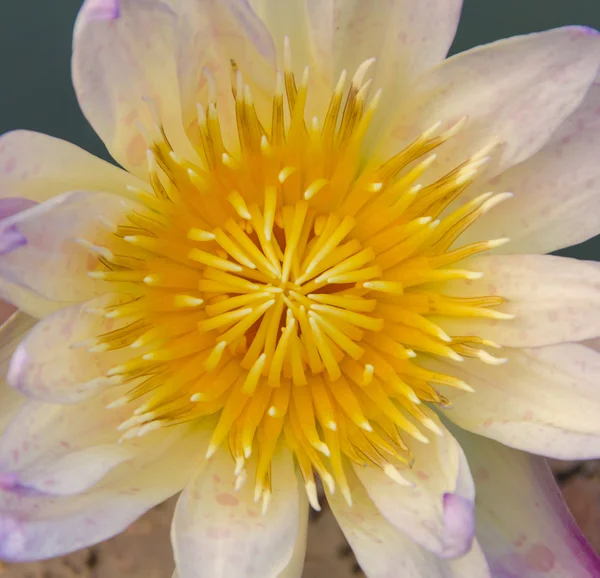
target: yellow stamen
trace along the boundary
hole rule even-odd
[[[277,75],[270,116],[260,118],[252,94],[236,64],[232,62],[232,89],[239,146],[226,147],[221,131],[222,107],[216,108],[217,83],[209,71],[203,71],[209,87],[209,102],[198,106],[197,125],[189,128],[201,165],[190,162],[172,150],[152,102],[153,127],[142,132],[147,142],[148,190],[131,190],[145,208],[126,215],[122,222],[106,223],[108,240],[100,246],[81,239],[77,240],[99,263],[90,276],[112,283],[123,298],[96,312],[115,324],[110,330],[79,345],[99,355],[121,349],[129,356],[88,387],[129,385],[108,407],[132,406],[132,416],[121,424],[122,442],[160,428],[217,416],[207,454],[208,458],[222,445],[232,454],[236,490],[253,478],[255,498],[266,508],[271,498],[271,461],[280,443],[285,442],[295,455],[311,505],[319,509],[314,472],[332,492],[337,485],[349,504],[352,498],[344,472],[344,461],[377,467],[399,484],[408,485],[401,472],[413,462],[402,436],[408,435],[423,443],[443,433],[424,403],[449,404],[435,388],[441,385],[469,392],[473,389],[460,378],[422,368],[418,352],[458,362],[468,357],[493,366],[507,361],[488,352],[498,345],[480,336],[451,336],[444,327],[446,318],[508,320],[514,316],[496,309],[505,303],[501,296],[450,297],[431,283],[479,279],[482,274],[465,268],[464,259],[507,242],[504,238],[456,247],[455,242],[474,221],[511,195],[487,193],[457,207],[452,204],[484,168],[496,147],[493,142],[439,178],[418,183],[436,163],[435,149],[454,137],[467,120],[462,119],[444,130],[439,122],[383,164],[364,157],[364,139],[381,94],[369,99],[371,58],[360,65],[346,91],[347,73],[343,71],[326,109],[307,123],[305,110],[311,87],[308,69],[298,83],[293,72],[289,42],[286,38],[282,71]]]

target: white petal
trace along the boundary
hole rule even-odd
[[[3,432],[6,426],[17,412],[27,400],[25,396],[15,391],[7,385],[5,377],[9,364],[12,355],[19,342],[34,324],[36,320],[21,312],[15,312],[0,328],[0,434]]]
[[[462,428],[499,441],[506,445],[538,454],[561,459],[586,459],[600,457],[600,391],[597,386],[600,373],[600,353],[583,345],[571,343],[531,349],[504,349],[501,354],[509,360],[502,366],[488,366],[476,360],[466,360],[460,363],[451,362],[451,368],[448,372],[464,380],[475,389],[475,393],[456,392],[444,387],[442,392],[450,398],[453,407],[445,411],[445,415]]]
[[[122,395],[118,390],[105,393],[93,399],[69,406],[57,405],[29,401],[16,413],[0,438],[0,470],[2,477],[7,480],[5,484],[13,488],[27,488],[50,494],[59,495],[81,492],[98,482],[106,473],[134,454],[136,449],[135,443],[116,445],[121,434],[116,427],[131,415],[131,407],[123,407],[111,410],[106,409],[107,404]]]
[[[479,335],[505,346],[522,347],[536,347],[571,341],[580,341],[600,336],[600,267],[598,263],[554,256],[522,255],[497,255],[477,257],[464,263],[471,270],[485,273],[481,280],[448,283],[440,289],[450,295],[465,296],[497,295],[505,298],[508,302],[499,309],[516,316],[513,320],[438,318],[444,329],[451,335]]]
[[[99,335],[126,326],[131,320],[122,321],[107,318],[97,313],[90,313],[89,309],[100,308],[119,302],[118,296],[108,294],[99,298],[56,311],[40,321],[18,346],[10,364],[8,375],[8,381],[11,386],[31,398],[52,403],[74,403],[95,395],[111,384],[110,380],[101,380],[108,370],[130,358],[135,352],[128,347],[106,352],[91,352],[80,344]]]
[[[120,0],[118,11],[99,11],[99,0],[86,0],[81,8],[75,27],[73,50],[73,81],[82,110],[113,156],[123,166],[142,177],[146,175],[146,144],[135,123],[139,121],[150,130],[154,123],[149,106],[141,98],[149,98],[155,103],[169,140],[179,154],[194,159],[195,155],[183,131],[176,68],[176,55],[175,26],[177,19],[174,2],[167,0]]]
[[[277,578],[302,578],[306,555],[309,514],[309,507],[306,493],[300,489],[299,496],[299,511],[300,521],[293,553],[291,558],[287,566],[281,573],[277,575]]]
[[[265,514],[261,514],[262,504],[254,502],[252,476],[237,494],[234,489],[234,464],[227,451],[221,450],[197,474],[187,487],[178,501],[173,524],[172,537],[177,568],[181,578],[228,578],[235,576],[246,578],[276,578],[291,561],[301,521],[298,480],[295,473],[291,455],[285,452],[275,457],[272,466],[272,480],[273,494],[271,502]]]
[[[449,432],[445,431],[443,437],[432,436],[428,445],[406,439],[415,459],[413,468],[401,470],[401,475],[414,486],[401,486],[375,467],[355,467],[355,471],[373,502],[386,519],[421,545],[441,557],[452,558],[465,555],[471,547],[475,529],[474,516],[474,487],[469,468],[461,448]],[[431,418],[444,428],[432,411]]]
[[[507,168],[531,156],[545,144],[559,125],[578,107],[596,76],[600,62],[600,38],[594,30],[578,27],[568,27],[509,39],[473,49],[452,57],[420,78],[406,100],[397,104],[398,117],[388,123],[389,138],[382,143],[388,150],[398,151],[418,135],[439,121],[449,125],[466,116],[468,121],[459,134],[438,151],[436,170],[445,172],[456,167],[481,148],[497,141],[502,143],[500,158],[494,166],[496,172]]]
[[[358,563],[369,578],[464,578],[491,578],[484,556],[476,541],[470,552],[462,558],[454,560],[443,560],[421,547],[408,536],[391,525],[376,507],[354,474],[350,471],[349,482],[353,498],[353,504],[351,508],[339,494],[328,495],[328,500],[333,512],[357,558]]]
[[[182,437],[181,431],[174,431],[161,442],[155,437],[151,446],[133,460],[116,468],[97,486],[82,494],[74,496],[50,496],[31,491],[27,492],[0,490],[0,559],[17,562],[55,557],[102,541],[122,531],[147,510],[181,490],[206,450],[209,434],[203,431],[193,431]]]
[[[531,158],[474,189],[469,197],[492,190],[513,192],[515,196],[510,202],[501,204],[478,220],[460,239],[461,244],[477,240],[509,237],[512,241],[498,252],[505,253],[547,253],[582,242],[600,233],[600,165],[598,161],[598,151],[600,147],[600,76],[589,90],[583,103],[562,125],[543,149]]]
[[[77,191],[61,195],[4,220],[2,224],[5,228],[13,227],[25,238],[25,243],[13,251],[0,256],[0,296],[32,315],[42,315],[73,302],[82,301],[100,295],[108,290],[108,284],[88,276],[88,272],[95,269],[97,262],[86,249],[75,241],[82,238],[102,246],[112,233],[101,219],[117,224],[135,205],[112,194]]]
[[[238,147],[234,101],[232,95],[232,61],[243,75],[244,84],[248,85],[261,119],[271,122],[270,110],[275,84],[276,61],[273,40],[265,25],[256,15],[248,2],[237,2],[233,0],[207,0],[200,2],[193,0],[182,0],[178,9],[177,48],[177,63],[184,125],[192,137],[197,131],[197,104],[207,107],[209,103],[209,85],[204,69],[208,70],[216,82],[216,99],[218,107],[220,124],[228,147]],[[283,41],[283,31],[279,31],[280,37]]]
[[[128,196],[127,185],[138,187],[143,186],[141,181],[119,168],[90,154],[77,146],[62,140],[39,133],[23,130],[5,133],[0,139],[0,189],[2,197],[23,197],[41,202],[61,193],[74,190],[103,191]]]
[[[600,559],[577,526],[562,498],[549,467],[544,459],[507,448],[501,445],[470,434],[456,433],[465,451],[475,477],[477,494],[477,537],[488,559],[493,577],[543,578],[585,578],[600,575]]]

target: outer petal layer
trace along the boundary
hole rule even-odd
[[[494,142],[502,142],[502,154],[495,167],[495,171],[501,171],[526,159],[536,152],[546,143],[558,126],[579,106],[596,76],[600,62],[600,37],[594,30],[578,27],[569,27],[504,40],[476,48],[452,57],[419,79],[406,101],[398,103],[398,117],[390,123],[386,151],[399,150],[411,140],[439,121],[451,124],[466,116],[467,121],[461,132],[439,151],[437,162],[440,171],[451,170],[466,160],[469,155]]]
[[[501,253],[547,253],[582,242],[600,233],[600,166],[597,152],[600,146],[600,76],[590,89],[582,105],[567,119],[541,151],[526,161],[512,168],[473,191],[472,196],[492,190],[513,192],[516,196],[508,203],[503,203],[477,221],[460,239],[461,243],[493,238],[510,237],[511,243],[502,247]]]
[[[465,557],[455,560],[443,560],[418,545],[409,537],[392,526],[377,509],[354,474],[350,472],[349,481],[354,503],[350,508],[339,494],[328,495],[328,500],[333,512],[354,552],[358,562],[369,578],[443,578],[491,578],[485,559],[476,541],[472,549]]]
[[[286,568],[292,559],[301,522],[307,511],[301,513],[298,482],[290,453],[277,455],[272,464],[272,477],[273,497],[265,514],[261,516],[261,505],[254,502],[250,483],[238,493],[234,492],[233,462],[226,451],[219,451],[207,465],[202,467],[180,497],[174,517],[172,536],[177,568],[180,578],[228,578],[234,576],[243,576],[247,578],[277,578]]]
[[[109,538],[122,531],[137,518],[149,509],[179,491],[184,485],[197,465],[196,456],[205,450],[209,435],[200,431],[193,431],[182,437],[181,432],[176,431],[161,439],[155,437],[149,451],[139,454],[136,459],[115,469],[99,484],[92,489],[77,496],[50,496],[32,491],[12,490],[0,490],[0,558],[13,562],[50,558],[94,544]]]
[[[549,468],[544,459],[507,448],[497,443],[466,433],[455,432],[465,450],[475,478],[477,493],[477,536],[489,562],[492,574],[496,578],[587,578],[600,575],[600,560],[577,526],[563,500]]]
[[[502,366],[487,366],[478,361],[467,360],[459,364],[452,363],[451,373],[464,380],[475,389],[475,393],[454,392],[445,387],[444,393],[452,401],[452,407],[445,411],[446,416],[462,428],[499,441],[506,445],[538,454],[561,459],[587,459],[600,457],[600,426],[598,420],[600,413],[600,392],[598,386],[600,371],[600,352],[580,344],[566,343],[558,345],[532,349],[507,349],[503,352],[508,361]]]
[[[192,160],[196,157],[183,132],[176,68],[175,26],[177,15],[172,0],[122,0],[113,3],[100,0],[85,0],[75,25],[73,56],[73,79],[77,95],[84,114],[106,145],[112,156],[127,169],[141,176],[145,176],[146,156],[146,144],[136,125],[137,120],[149,129],[154,125],[150,106],[141,99],[151,99],[157,108],[169,139],[177,152]]]
[[[432,437],[430,444],[411,443],[407,440],[415,458],[414,467],[409,470],[402,470],[402,474],[414,487],[401,486],[374,467],[354,468],[371,499],[386,519],[418,543],[439,556],[452,558],[463,555],[470,550],[475,529],[474,516],[474,487],[467,462],[459,445],[449,432],[445,430],[444,437]],[[431,416],[438,422],[437,416]]]
[[[443,328],[451,335],[479,335],[505,346],[520,347],[534,347],[585,340],[600,336],[600,263],[553,256],[525,255],[498,255],[474,258],[465,264],[470,270],[482,272],[484,276],[481,280],[450,283],[440,289],[450,295],[467,296],[497,295],[507,299],[507,304],[501,309],[516,316],[513,320],[470,319],[466,321],[448,318],[439,318]]]
[[[23,130],[5,133],[0,139],[0,197],[24,197],[41,203],[56,195],[72,190],[104,191],[128,197],[127,186],[144,186],[141,181],[119,168],[94,156],[82,149],[68,142],[39,133]]]

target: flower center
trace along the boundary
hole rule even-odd
[[[337,485],[350,502],[343,461],[375,465],[402,484],[401,469],[411,465],[410,438],[427,444],[429,434],[441,435],[436,416],[426,403],[445,405],[447,400],[436,388],[440,385],[473,391],[459,379],[427,369],[419,361],[433,355],[460,362],[467,355],[491,364],[503,362],[487,351],[498,346],[477,336],[449,336],[432,316],[508,318],[494,308],[504,303],[500,297],[455,298],[444,295],[435,284],[449,280],[478,278],[481,274],[452,266],[465,258],[503,243],[505,239],[452,247],[462,232],[507,195],[484,194],[454,210],[445,210],[466,189],[487,159],[491,146],[427,186],[417,184],[436,159],[430,152],[451,138],[462,122],[439,134],[437,125],[382,164],[363,158],[364,137],[378,103],[378,94],[368,101],[367,61],[359,68],[346,92],[344,71],[322,119],[305,123],[308,72],[298,84],[289,69],[278,76],[268,128],[258,116],[250,92],[239,71],[235,71],[234,96],[239,145],[225,144],[213,96],[206,107],[199,106],[198,122],[190,136],[202,162],[182,160],[172,149],[158,119],[148,141],[149,190],[135,191],[145,208],[131,212],[114,229],[113,246],[93,249],[99,257],[99,268],[91,275],[113,282],[119,297],[102,314],[122,321],[120,327],[97,338],[96,349],[130,349],[129,359],[107,373],[116,385],[129,384],[128,393],[111,405],[138,404],[131,419],[122,424],[125,439],[154,429],[217,416],[207,457],[226,441],[234,459],[238,486],[253,472],[257,499],[270,497],[270,462],[283,442],[294,452],[313,507],[318,508],[314,477],[315,470],[332,492]]]

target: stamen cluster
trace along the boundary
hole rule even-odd
[[[463,120],[441,133],[437,124],[385,163],[364,162],[364,138],[379,102],[379,93],[369,100],[370,81],[364,80],[372,61],[360,65],[346,92],[346,75],[343,71],[323,119],[304,120],[310,78],[307,70],[298,85],[287,55],[284,73],[278,75],[270,119],[259,119],[249,88],[236,70],[233,91],[240,145],[225,147],[214,93],[206,106],[198,105],[198,121],[192,139],[202,163],[181,159],[171,146],[157,118],[151,134],[146,132],[150,191],[134,191],[143,206],[113,226],[111,246],[101,247],[82,242],[98,256],[98,269],[91,275],[112,282],[119,297],[100,313],[119,322],[117,329],[96,337],[93,350],[130,350],[129,359],[107,372],[114,385],[128,385],[128,393],[111,405],[138,404],[131,418],[121,425],[125,439],[158,428],[217,416],[207,456],[226,441],[233,457],[239,487],[252,472],[257,500],[270,498],[270,463],[282,440],[295,453],[312,505],[318,509],[314,471],[333,492],[337,485],[350,502],[343,461],[374,465],[402,484],[401,470],[411,464],[411,454],[404,435],[427,444],[429,434],[442,435],[434,414],[425,404],[447,404],[437,385],[472,390],[462,380],[424,368],[418,359],[434,355],[460,362],[467,355],[491,364],[504,361],[487,352],[497,344],[475,336],[449,336],[431,316],[508,318],[494,308],[504,303],[499,297],[452,298],[434,290],[438,281],[478,278],[481,274],[452,266],[465,258],[501,244],[504,239],[453,248],[462,231],[508,195],[483,194],[455,210],[447,210],[489,158],[490,146],[426,187],[418,183],[436,158],[432,152],[458,132]]]

